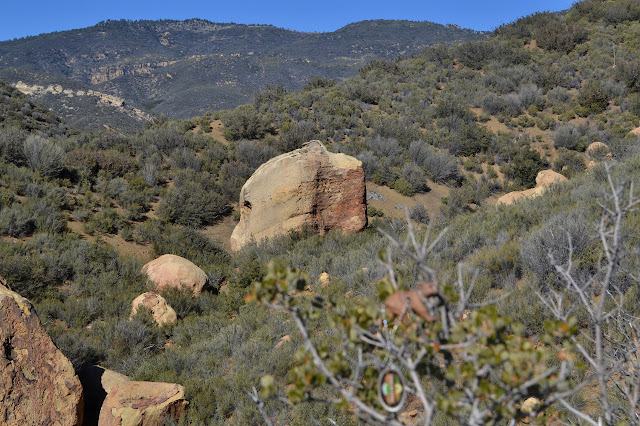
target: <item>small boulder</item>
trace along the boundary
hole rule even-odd
[[[325,288],[329,283],[330,281],[330,277],[328,273],[326,272],[322,272],[324,273],[321,273],[318,279],[319,283],[321,284],[321,288]]]
[[[241,210],[240,221],[233,231],[230,241],[231,249],[235,252],[253,241],[260,243],[264,239],[272,238],[308,228],[322,234],[331,230],[340,230],[344,232],[356,232],[361,230],[367,225],[365,177],[362,162],[353,157],[340,153],[331,153],[318,141],[314,140],[306,144],[301,148],[271,159],[259,167],[247,181],[242,188],[239,202]]]
[[[160,327],[169,324],[175,324],[177,321],[177,316],[175,311],[160,294],[153,292],[146,292],[135,298],[132,304],[132,311],[130,317],[131,320],[136,313],[141,305],[150,309],[153,318]]]
[[[630,131],[631,134],[638,136],[640,136],[640,127],[638,127]]]
[[[522,191],[514,191],[506,194],[497,199],[497,204],[505,204],[509,205],[521,199],[535,197],[539,192],[537,188],[533,188]]]
[[[182,257],[170,254],[165,254],[146,264],[142,268],[142,273],[146,274],[150,280],[156,285],[156,290],[161,290],[167,288],[176,288],[181,289],[186,287],[192,291],[194,295],[199,295],[206,284],[208,280],[206,273],[190,261]]]
[[[532,412],[541,402],[540,400],[534,397],[528,397],[523,403],[520,410],[528,414]]]
[[[537,174],[536,179],[536,188],[547,187],[555,183],[565,182],[569,180],[563,175],[552,170],[542,170]]]
[[[608,145],[602,142],[592,142],[587,148],[585,152],[587,156],[591,159],[600,159],[606,157],[610,152]]]
[[[566,177],[552,170],[541,170],[536,177],[536,187],[521,191],[516,191],[508,193],[502,196],[497,200],[497,204],[505,204],[509,205],[521,199],[532,198],[543,194],[547,187],[551,186],[552,184],[567,181]]]
[[[165,419],[169,417],[178,420],[185,410],[188,403],[184,395],[184,388],[179,384],[157,382],[121,381],[115,385],[105,398],[99,416],[99,426],[118,426],[122,425],[133,426],[149,425],[158,426],[166,424]]]
[[[43,327],[33,307],[29,301],[3,285],[0,285],[0,423],[11,425],[26,425],[45,424],[74,426],[83,424],[83,393],[80,381],[76,375],[72,364],[55,345]]]

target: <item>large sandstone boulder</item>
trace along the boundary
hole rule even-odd
[[[184,396],[184,389],[181,385],[170,383],[131,381],[120,381],[113,387],[104,400],[99,417],[99,426],[115,426],[119,425],[134,426],[144,425],[149,426],[158,426],[166,424],[165,418],[173,418],[177,420],[183,413],[188,403]]]
[[[240,199],[241,219],[233,232],[230,241],[232,250],[236,251],[253,241],[259,242],[264,239],[270,238],[308,227],[322,234],[330,230],[340,230],[344,232],[358,232],[367,225],[366,206],[366,195],[364,173],[361,161],[347,155],[330,153],[319,141],[311,141],[300,149],[275,157],[259,167],[241,189]]]
[[[0,424],[15,425],[82,425],[83,394],[80,382],[71,363],[54,344],[42,325],[31,303],[0,283]]]
[[[536,187],[521,191],[516,191],[508,193],[502,196],[497,200],[497,204],[505,204],[509,205],[522,199],[531,198],[541,195],[547,188],[553,184],[567,181],[566,177],[552,170],[541,170],[536,177]]]
[[[553,184],[561,182],[566,182],[568,179],[563,175],[552,170],[542,170],[537,174],[536,179],[536,188],[542,188],[547,187]]]
[[[200,294],[208,279],[206,273],[197,266],[188,260],[179,256],[169,254],[165,254],[146,264],[142,268],[142,273],[146,274],[150,280],[155,284],[158,291],[168,288],[188,288],[196,295]]]
[[[84,426],[94,426],[98,424],[99,414],[104,401],[107,395],[118,383],[123,382],[130,381],[130,378],[120,373],[95,365],[85,367],[78,373],[84,392],[85,401],[84,422]]]
[[[175,324],[177,321],[177,316],[175,311],[160,294],[153,292],[146,292],[135,298],[132,304],[132,311],[130,316],[130,320],[135,315],[141,305],[150,309],[153,318],[157,324],[161,326],[169,324]]]

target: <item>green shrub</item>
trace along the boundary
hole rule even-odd
[[[558,128],[553,134],[553,138],[554,144],[556,148],[565,148],[575,150],[579,149],[582,145],[582,142],[580,133],[576,126],[572,125],[563,125]]]
[[[413,187],[412,186],[406,179],[401,177],[393,182],[391,185],[391,187],[402,195],[411,197],[414,193]]]
[[[124,226],[125,222],[118,212],[118,211],[112,208],[107,208],[95,214],[89,223],[89,230],[110,234],[117,234],[119,229]]]
[[[558,151],[558,156],[553,165],[553,169],[558,172],[560,172],[566,176],[569,177],[586,169],[585,159],[581,155],[574,151],[571,151],[565,148],[560,148]]]
[[[100,171],[104,171],[108,177],[122,177],[137,170],[137,165],[134,159],[129,156],[123,154],[115,151],[92,151],[88,149],[82,148],[67,153],[64,160],[67,167],[74,168],[85,172],[93,176],[97,175]]]
[[[515,185],[528,188],[535,186],[535,179],[539,171],[545,168],[547,164],[542,158],[538,152],[525,145],[519,148],[511,151],[508,158],[501,166],[501,170],[507,178],[514,181]]]
[[[55,177],[61,172],[64,166],[63,158],[65,153],[60,147],[51,140],[34,135],[30,135],[23,141],[23,154],[25,163],[30,169],[39,173],[43,176],[50,177]]]
[[[244,139],[255,139],[260,138],[273,131],[270,121],[256,110],[252,105],[243,105],[225,113],[221,119],[224,125],[223,134],[226,139],[233,141]]]
[[[180,182],[168,195],[163,198],[158,207],[158,215],[165,220],[175,223],[195,228],[199,228],[211,224],[215,222],[231,211],[228,200],[219,194],[209,190],[195,182]]]
[[[569,53],[574,49],[576,45],[585,41],[587,37],[587,33],[581,25],[573,22],[563,22],[559,20],[554,20],[535,30],[535,38],[539,47],[548,50],[553,50],[565,53]]]
[[[371,217],[382,217],[384,216],[384,212],[382,210],[378,209],[373,206],[369,205],[367,205],[367,215]]]
[[[578,104],[584,108],[586,112],[585,116],[594,113],[599,113],[605,110],[609,103],[609,97],[605,88],[598,80],[589,80],[581,89],[577,97]]]
[[[410,159],[417,165],[425,169],[427,175],[435,182],[445,182],[451,180],[457,181],[461,177],[457,162],[455,157],[447,152],[433,147],[421,141],[415,141],[411,143],[408,151]]]

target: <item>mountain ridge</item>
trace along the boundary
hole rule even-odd
[[[230,108],[249,101],[254,93],[269,84],[281,84],[288,90],[298,90],[313,77],[341,80],[352,75],[370,59],[392,59],[402,55],[413,55],[436,43],[451,43],[484,38],[486,33],[428,22],[381,20],[360,21],[327,33],[299,32],[270,25],[218,23],[195,18],[187,20],[104,21],[91,27],[32,36],[0,43],[0,78],[12,84],[35,85],[59,84],[65,87],[64,80],[79,82],[83,86],[75,89],[86,92],[91,90],[124,99],[128,105],[142,110],[148,114],[160,114],[175,118],[189,118],[213,110]],[[80,107],[74,99],[62,96],[47,99],[35,96],[73,125],[79,125],[71,112]],[[98,128],[105,124],[118,128],[135,128],[139,123],[137,118],[116,112],[107,123],[99,119],[105,115],[98,111],[98,120],[88,127]],[[83,102],[81,107],[86,108],[92,103]]]

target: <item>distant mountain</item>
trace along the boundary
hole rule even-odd
[[[413,55],[436,43],[453,43],[484,38],[486,33],[427,22],[375,20],[358,22],[329,33],[303,33],[265,25],[241,25],[192,19],[184,21],[107,21],[88,28],[40,35],[0,43],[0,78],[14,85],[48,106],[72,125],[87,128],[97,128],[104,124],[123,129],[136,126],[150,114],[161,114],[176,118],[186,118],[202,114],[210,110],[225,109],[247,102],[253,93],[269,84],[281,84],[290,91],[299,89],[314,76],[340,80],[355,74],[357,69],[373,58],[393,58]]]

